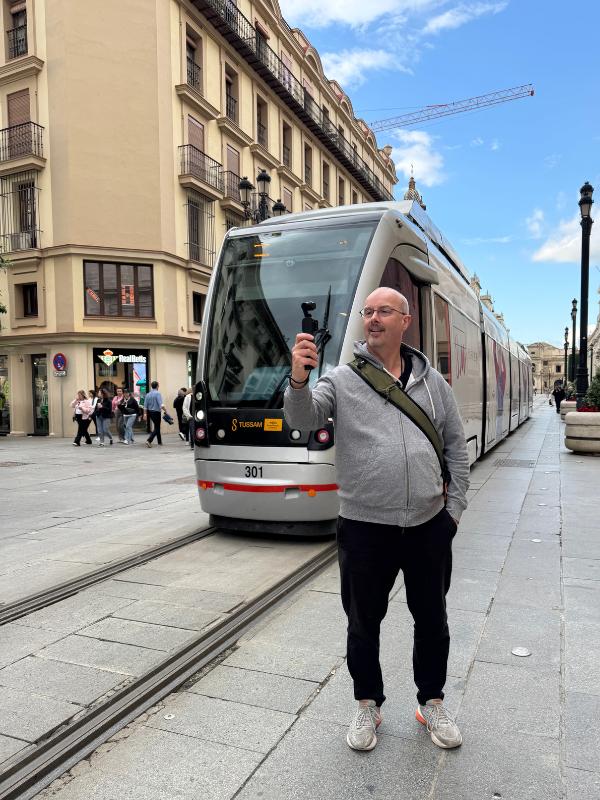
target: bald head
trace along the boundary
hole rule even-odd
[[[379,287],[368,296],[365,301],[365,306],[378,307],[388,305],[397,309],[405,314],[409,314],[409,307],[407,299],[401,293],[394,289],[387,287]]]

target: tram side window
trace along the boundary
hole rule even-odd
[[[421,307],[420,288],[406,269],[396,258],[390,258],[387,263],[380,282],[380,287],[387,287],[397,290],[407,298],[412,321],[403,338],[404,343],[422,351],[421,334]]]
[[[452,384],[450,327],[449,312],[449,306],[447,302],[437,294],[434,295],[435,315],[435,335],[437,348],[437,369],[449,384]]]

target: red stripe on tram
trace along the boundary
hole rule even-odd
[[[232,491],[258,493],[282,493],[289,489],[297,489],[303,492],[337,491],[338,487],[337,484],[317,484],[313,485],[309,484],[303,485],[257,485],[230,483],[222,483],[222,488],[227,491]],[[198,484],[201,489],[211,489],[215,487],[215,481],[204,481],[198,480]]]

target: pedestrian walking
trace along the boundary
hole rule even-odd
[[[187,441],[189,436],[189,426],[183,416],[182,410],[183,404],[187,391],[186,387],[182,387],[178,391],[177,395],[173,402],[173,407],[176,413],[179,431],[179,436],[183,441]]]
[[[152,442],[156,437],[158,445],[162,445],[161,430],[161,413],[167,410],[163,402],[162,396],[158,390],[160,384],[156,381],[152,381],[151,386],[151,391],[147,393],[144,399],[144,420],[149,420],[152,424],[152,430],[146,442],[147,447],[152,447]]]
[[[412,321],[407,299],[394,289],[379,288],[367,297],[362,311],[365,341],[355,343],[353,362],[333,368],[310,390],[306,367],[317,368],[319,358],[312,334],[298,333],[292,352],[291,382],[285,393],[284,414],[290,428],[315,431],[333,418],[335,426],[336,458],[340,505],[337,533],[342,603],[348,619],[347,640],[347,661],[358,706],[347,734],[347,745],[356,750],[374,749],[385,695],[379,656],[380,625],[386,614],[389,595],[400,569],[403,571],[407,604],[414,621],[413,672],[417,690],[416,719],[425,726],[435,744],[445,749],[460,746],[463,737],[443,702],[450,640],[445,599],[451,583],[452,543],[466,500],[469,477],[469,463],[463,426],[451,388],[423,353],[403,343],[403,336]]]
[[[124,434],[124,422],[123,415],[120,408],[120,404],[123,398],[123,388],[118,387],[112,399],[112,413],[114,417],[116,426],[118,439],[120,443],[123,443],[125,439]]]
[[[193,389],[189,388],[186,392],[182,405],[182,418],[187,427],[188,440],[192,450],[194,447],[194,431],[195,427],[194,422],[192,406],[193,393]]]
[[[556,413],[560,415],[560,406],[563,400],[565,400],[566,394],[564,389],[561,383],[556,383],[553,390],[552,395],[554,398],[556,409]]]
[[[92,412],[90,416],[91,424],[93,423],[94,427],[96,440],[99,441],[99,437],[98,428],[96,420],[96,412],[98,401],[98,394],[94,389],[90,389],[88,393],[88,398],[90,402],[92,408]]]
[[[99,447],[104,447],[104,438],[108,437],[110,445],[113,445],[113,438],[110,429],[110,421],[112,414],[112,401],[107,389],[100,389],[98,393],[98,403],[96,407],[96,421],[99,434]]]
[[[124,439],[123,444],[128,445],[133,444],[133,427],[137,418],[142,415],[142,410],[133,394],[127,388],[123,393],[120,403],[120,409],[124,422]]]
[[[81,440],[84,437],[86,444],[91,445],[92,441],[88,431],[90,423],[90,419],[92,412],[92,404],[88,399],[84,390],[79,390],[71,405],[74,410],[73,414],[73,418],[77,425],[77,431],[73,443],[74,446],[80,446]]]

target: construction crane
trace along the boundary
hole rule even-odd
[[[400,116],[374,122],[370,126],[375,133],[393,128],[405,127],[425,121],[442,117],[475,110],[534,95],[534,89],[531,83],[474,97],[445,104],[431,105],[419,110]]]

